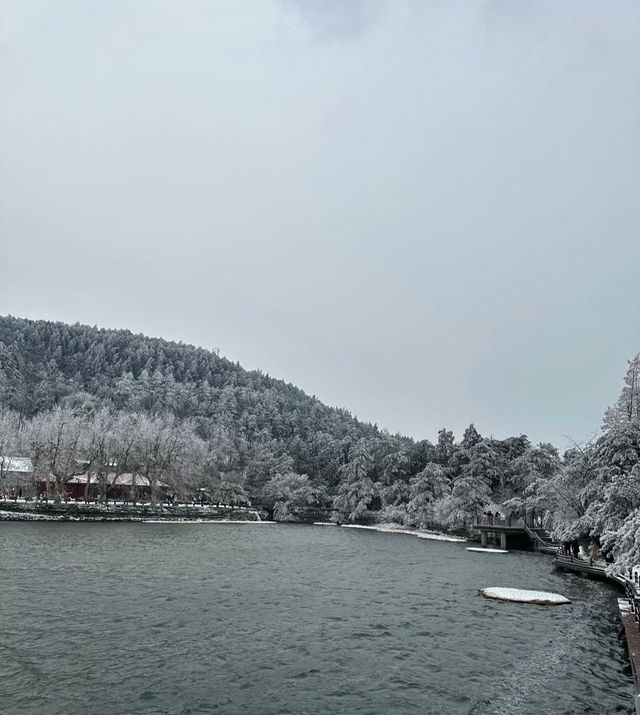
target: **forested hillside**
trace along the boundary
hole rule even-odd
[[[466,531],[486,509],[519,515],[536,513],[560,539],[594,540],[624,563],[640,559],[640,413],[640,355],[631,361],[619,400],[607,410],[602,431],[590,444],[576,446],[562,455],[551,444],[532,444],[524,434],[500,440],[484,436],[471,424],[457,442],[452,432],[443,427],[434,442],[390,435],[352,417],[346,410],[331,408],[293,386],[257,372],[249,372],[208,350],[117,331],[6,317],[0,320],[0,455],[30,455],[36,471],[51,475],[53,494],[61,495],[65,481],[83,464],[100,479],[115,468],[163,480],[179,492],[203,488],[225,500],[247,498],[267,506],[281,520],[297,520],[309,508],[330,507],[337,522],[393,521],[416,527]]]
[[[133,334],[124,330],[104,330],[86,326],[2,317],[0,321],[0,402],[26,418],[62,406],[89,411],[104,407],[113,412],[176,416],[179,421],[188,419],[199,437],[215,443],[218,452],[225,452],[226,473],[242,473],[250,462],[279,463],[283,454],[291,457],[290,469],[311,474],[325,484],[336,482],[338,469],[353,443],[364,437],[375,437],[379,430],[354,418],[347,411],[328,407],[291,385],[258,372],[250,372],[208,350]]]

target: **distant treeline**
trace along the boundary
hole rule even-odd
[[[551,444],[532,445],[524,434],[501,440],[484,437],[470,424],[458,442],[451,431],[442,428],[435,443],[389,434],[355,418],[345,410],[329,407],[291,385],[258,372],[249,372],[208,350],[119,331],[7,317],[0,319],[0,404],[3,408],[0,432],[0,454],[28,454],[38,469],[50,472],[59,487],[80,460],[98,475],[116,463],[119,469],[155,477],[173,485],[176,491],[200,488],[247,497],[274,510],[276,518],[296,521],[307,507],[330,506],[338,522],[384,520],[422,528],[467,530],[486,509],[516,514],[536,513],[560,539],[594,539],[624,562],[640,559],[640,545],[633,546],[631,534],[640,523],[640,356],[631,361],[620,399],[606,413],[603,431],[591,444],[578,445],[561,456]]]

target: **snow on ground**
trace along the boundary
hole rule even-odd
[[[317,522],[313,522],[313,525],[328,526],[337,526],[337,524],[333,522],[323,522],[319,521]]]
[[[468,551],[474,552],[491,553],[503,554],[510,553],[506,550],[499,549],[493,548],[471,547],[466,547],[467,552]]]
[[[416,531],[409,530],[395,524],[364,525],[352,524],[343,524],[343,528],[348,528],[368,530],[372,530],[380,532],[386,532],[412,535],[416,535]]]
[[[633,606],[631,602],[628,598],[618,598],[618,602],[619,610],[624,614],[633,612]]]
[[[250,524],[254,525],[261,524],[274,524],[277,522],[260,520],[242,520],[208,519],[149,519],[142,517],[139,518],[131,519],[131,521],[138,521],[142,523],[151,523],[155,524],[159,523],[166,524]]]
[[[450,542],[453,543],[464,543],[467,541],[465,538],[430,532],[417,532],[416,536],[421,539]]]
[[[61,520],[61,517],[41,514],[27,513],[0,510],[0,521],[57,521]]]
[[[255,520],[207,519],[200,518],[196,519],[182,518],[151,519],[141,516],[125,516],[119,515],[109,518],[98,514],[92,515],[48,514],[25,512],[16,512],[0,510],[0,522],[5,521],[46,521],[119,523],[130,522],[176,524],[252,524],[271,524],[276,523],[271,521]]]
[[[449,535],[432,532],[406,529],[397,524],[389,523],[390,524],[367,525],[345,524],[342,527],[379,531],[377,532],[402,534],[414,536],[422,539],[442,541],[453,542],[466,542],[466,539]]]
[[[527,603],[543,605],[556,605],[567,604],[571,602],[569,599],[559,594],[548,592],[511,588],[493,587],[481,589],[481,594],[487,598],[506,601],[522,603]]]
[[[134,503],[130,500],[126,501],[122,500],[109,500],[105,503],[100,502],[93,499],[86,500],[82,499],[69,499],[58,502],[59,505],[72,505],[97,507],[105,509],[112,506],[133,506],[137,508],[150,507],[154,506],[150,501],[138,500]],[[218,509],[231,509],[245,511],[255,511],[252,507],[227,505],[222,503],[216,504],[195,502],[164,502],[158,501],[155,506],[159,507],[199,509],[203,510]],[[5,502],[34,505],[56,505],[55,498],[49,496],[47,500],[42,500],[34,498],[14,497],[0,496],[0,503]]]

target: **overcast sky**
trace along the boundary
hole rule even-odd
[[[472,420],[482,433],[499,437],[520,433],[566,445],[565,434],[581,440],[600,427],[603,410],[618,394],[627,362],[640,348],[640,2],[622,1],[414,0],[118,0],[3,0],[0,9],[0,313],[129,329],[212,348],[248,368],[259,368],[392,431],[433,439],[443,424],[459,433]]]

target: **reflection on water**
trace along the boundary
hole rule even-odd
[[[214,524],[103,524],[1,523],[0,528],[0,711],[8,713],[155,713],[296,714],[359,713],[372,715],[398,713],[535,714],[632,713],[632,687],[622,646],[617,640],[616,592],[607,585],[552,571],[550,556],[515,553],[502,557],[466,552],[463,545],[419,540],[409,536],[323,527]],[[557,591],[573,599],[571,606],[549,608],[487,601],[477,594],[485,586],[509,586]]]

